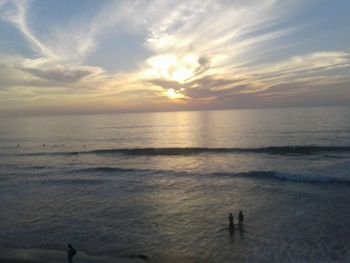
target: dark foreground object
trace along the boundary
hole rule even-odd
[[[70,244],[68,244],[68,262],[71,263],[73,262],[73,258],[76,254],[77,253],[73,246]]]

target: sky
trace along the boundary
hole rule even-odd
[[[175,0],[106,1],[84,0],[17,1],[0,0],[0,115],[63,114],[155,111],[288,107],[297,106],[350,105],[350,0],[344,0]]]

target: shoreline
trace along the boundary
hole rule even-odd
[[[67,252],[58,250],[33,249],[24,249],[16,248],[0,247],[0,263],[67,263]],[[82,262],[91,263],[143,263],[147,261],[141,256],[135,255],[122,257],[100,256],[92,256],[87,254],[83,251],[78,251],[77,255],[74,257],[73,262],[76,263],[84,263]]]

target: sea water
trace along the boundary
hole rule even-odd
[[[350,262],[350,107],[324,107],[315,108],[151,113],[12,118],[1,118],[0,142],[0,247],[33,248],[64,250],[67,243],[72,243],[78,250],[95,255],[125,256],[142,254],[149,256],[149,262]],[[234,215],[235,229],[233,234],[229,233],[228,216],[231,211]],[[237,224],[239,210],[245,215],[243,228]]]

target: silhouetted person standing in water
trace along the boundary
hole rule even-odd
[[[244,216],[241,210],[239,213],[239,217],[238,215],[239,219],[239,225],[242,225],[244,220]]]
[[[234,218],[232,214],[233,213],[230,213],[229,218],[229,227],[230,233],[233,233],[234,231],[234,221],[233,223]]]
[[[73,262],[73,258],[76,254],[77,253],[73,246],[70,244],[68,244],[68,262],[71,263]]]

